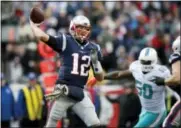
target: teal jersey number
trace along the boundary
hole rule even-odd
[[[147,99],[152,99],[153,92],[152,87],[151,85],[144,83],[142,87],[137,87],[138,89],[138,94],[144,98]],[[136,79],[136,84],[142,85],[142,82],[141,82],[137,80]]]

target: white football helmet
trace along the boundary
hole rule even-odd
[[[158,60],[157,53],[155,49],[150,47],[148,47],[143,49],[142,49],[141,53],[140,51],[139,59],[141,66],[142,72],[149,72],[154,69],[155,65],[156,65]]]
[[[71,35],[82,42],[85,40],[87,40],[89,38],[91,31],[91,26],[90,22],[88,18],[82,15],[77,15],[79,16],[76,16],[71,20],[69,28],[69,31]]]
[[[180,53],[181,52],[180,45],[180,39],[181,37],[179,35],[175,40],[172,45],[172,50],[175,52],[179,52]]]

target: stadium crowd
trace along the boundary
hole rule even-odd
[[[106,2],[108,1],[100,2],[87,2],[89,1],[81,2],[25,2],[2,2],[2,14],[1,25],[2,29],[1,48],[1,72],[3,72],[5,78],[10,84],[15,83],[23,83],[27,82],[27,77],[30,72],[34,72],[38,76],[38,80],[42,83],[42,76],[52,73],[56,73],[59,66],[61,66],[61,61],[58,60],[58,56],[48,47],[35,39],[30,27],[29,18],[30,11],[33,6],[37,6],[43,10],[45,15],[45,20],[40,27],[50,35],[57,35],[61,32],[68,32],[70,20],[76,15],[85,15],[90,19],[92,26],[92,32],[90,38],[91,41],[100,44],[102,51],[103,59],[101,63],[105,72],[108,72],[119,69],[127,69],[130,63],[137,59],[139,53],[142,48],[149,46],[153,47],[157,50],[159,58],[159,63],[168,66],[168,57],[171,52],[171,44],[176,37],[180,34],[181,5],[180,2],[171,2],[167,1],[157,2],[122,2]],[[128,81],[116,81],[116,84],[124,84],[127,82],[128,84],[135,85]],[[106,84],[115,84],[112,80]]]

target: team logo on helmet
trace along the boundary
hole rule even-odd
[[[154,69],[155,66],[157,62],[158,58],[157,57],[157,53],[155,49],[148,47],[146,48],[145,48],[140,52],[139,59],[141,66],[142,71],[145,72],[149,72]]]
[[[75,16],[70,23],[69,30],[70,34],[74,37],[82,42],[85,40],[87,40],[89,38],[91,31],[91,25],[89,19],[86,17],[81,15],[79,16]]]

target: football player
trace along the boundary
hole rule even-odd
[[[167,85],[174,88],[177,93],[180,95],[181,95],[180,89],[181,85],[180,66],[181,58],[180,53],[181,55],[180,42],[180,36],[178,36],[175,41],[174,41],[172,45],[173,53],[170,57],[169,61],[171,65],[172,74],[169,78],[155,77],[154,82],[158,85],[160,86]],[[176,127],[181,125],[181,101],[179,101],[175,103],[175,104],[172,108],[170,112],[165,120],[163,124],[163,127],[169,128],[173,127],[177,126]]]
[[[99,81],[103,80],[104,76],[101,64],[100,63],[101,57],[101,53],[100,46],[96,44],[91,42],[88,40],[91,33],[91,25],[89,20],[86,16],[78,15],[73,18],[70,23],[69,30],[69,34],[62,33],[57,36],[53,36],[49,35],[44,32],[35,24],[30,20],[30,24],[33,32],[36,37],[40,40],[48,45],[58,53],[60,57],[62,64],[59,71],[59,76],[55,86],[54,92],[46,96],[47,99],[55,99],[55,101],[50,112],[46,127],[56,127],[57,120],[60,120],[68,108],[72,107],[73,111],[83,120],[88,127],[92,127],[100,125],[100,122],[96,114],[94,105],[93,104],[88,96],[88,93],[84,89],[84,85],[86,84],[88,77],[88,73],[91,65],[95,73],[94,74],[95,78]]]
[[[146,48],[145,48],[140,52],[139,59],[131,63],[130,67],[129,65],[129,70],[121,71],[117,71],[109,73],[103,78],[108,79],[118,79],[131,77],[135,79],[136,87],[141,103],[142,109],[141,114],[140,114],[138,123],[134,126],[137,128],[142,127],[156,127],[160,126],[163,122],[163,121],[166,116],[165,95],[165,86],[158,86],[153,82],[149,81],[152,80],[154,76],[160,76],[164,78],[168,78],[170,75],[170,71],[164,66],[158,65],[157,62],[157,52],[152,48],[148,47]]]

